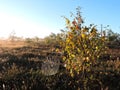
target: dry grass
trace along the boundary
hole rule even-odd
[[[28,45],[24,42],[26,41],[12,41],[4,40],[0,40],[0,47],[5,48],[13,48],[22,47]]]

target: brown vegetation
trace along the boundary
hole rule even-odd
[[[0,40],[0,47],[2,47],[6,48],[4,47],[9,48],[14,48],[26,46],[26,45],[25,41],[14,41],[4,40]]]
[[[18,89],[25,90],[34,90],[32,89],[38,90],[42,89],[43,90],[61,90],[61,89],[65,90],[69,89],[70,90],[74,90],[79,89],[77,88],[83,89],[85,81],[81,78],[82,73],[73,78],[71,77],[70,76],[67,70],[62,66],[61,65],[57,74],[50,76],[44,76],[41,72],[41,66],[43,62],[48,56],[53,55],[52,52],[55,52],[55,46],[57,45],[38,44],[34,44],[33,46],[27,45],[29,46],[12,47],[9,48],[3,47],[0,48],[1,49],[0,58],[0,89],[3,90],[14,90]],[[89,76],[90,73],[92,73],[93,76],[90,77],[89,78],[87,84],[86,82],[87,88],[91,88],[88,90],[99,90],[103,88],[107,88],[111,90],[114,89],[119,90],[120,88],[119,86],[120,84],[120,60],[113,60],[115,61],[110,60],[104,61],[105,60],[101,60],[93,67],[93,71],[88,73],[86,73],[86,76]],[[115,50],[114,53],[116,52],[116,53],[120,50]],[[92,79],[92,77],[94,76],[96,78]],[[111,54],[113,53],[111,52],[110,52]],[[54,45],[54,49],[53,47]]]

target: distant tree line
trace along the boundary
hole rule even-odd
[[[111,30],[108,30],[107,35],[108,41],[109,41],[107,45],[108,45],[109,48],[120,49],[120,34],[119,33],[115,33]]]
[[[112,49],[120,49],[120,34],[118,33],[113,32],[112,30],[109,30],[105,33],[107,33],[106,36],[106,37],[108,40],[107,46]],[[51,33],[50,35],[44,38],[47,44],[58,44],[61,39],[61,38],[63,34],[64,33],[60,33],[56,34],[55,33]]]

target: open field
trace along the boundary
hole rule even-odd
[[[21,47],[25,46],[27,44],[23,41],[16,41],[4,40],[0,40],[0,47],[12,48]]]
[[[64,68],[61,63],[58,71],[56,74],[48,76],[42,74],[41,71],[41,67],[43,63],[44,59],[45,61],[51,52],[52,53],[53,50],[52,51],[53,46],[47,45],[42,45],[26,46],[28,45],[24,43],[26,42],[12,42],[14,43],[8,42],[2,42],[0,45],[1,45],[0,50],[0,90],[69,90],[77,90],[79,86],[81,89],[79,90],[84,90],[84,86],[83,84],[84,82],[81,77],[81,73],[80,75],[73,78],[70,77],[69,74],[65,68]],[[88,73],[86,73],[86,77],[88,74],[88,77],[90,73],[95,77],[94,79],[90,78],[87,83],[89,89],[87,90],[107,90],[108,87],[108,90],[119,90],[120,88],[120,61],[118,57],[120,53],[119,54],[120,50],[111,50],[109,53],[116,55],[116,57],[114,57],[114,60],[101,60],[93,67],[93,71]],[[57,57],[61,60],[61,56]],[[51,58],[52,56],[52,54],[51,53]]]

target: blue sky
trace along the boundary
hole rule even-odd
[[[79,5],[81,8],[81,14],[83,18],[85,21],[86,25],[93,23],[97,25],[98,25],[99,28],[102,23],[104,25],[102,26],[110,25],[109,29],[110,28],[115,32],[120,33],[120,22],[119,24],[120,18],[120,12],[119,14],[120,6],[120,0],[0,0],[0,37],[8,37],[12,31],[15,31],[16,35],[19,36],[28,37],[32,37],[37,36],[42,38],[50,34],[51,32],[56,33],[60,32],[60,29],[62,29],[65,27],[65,23],[63,18],[60,16],[65,16],[69,18],[70,16],[70,12],[76,13],[76,9]]]

